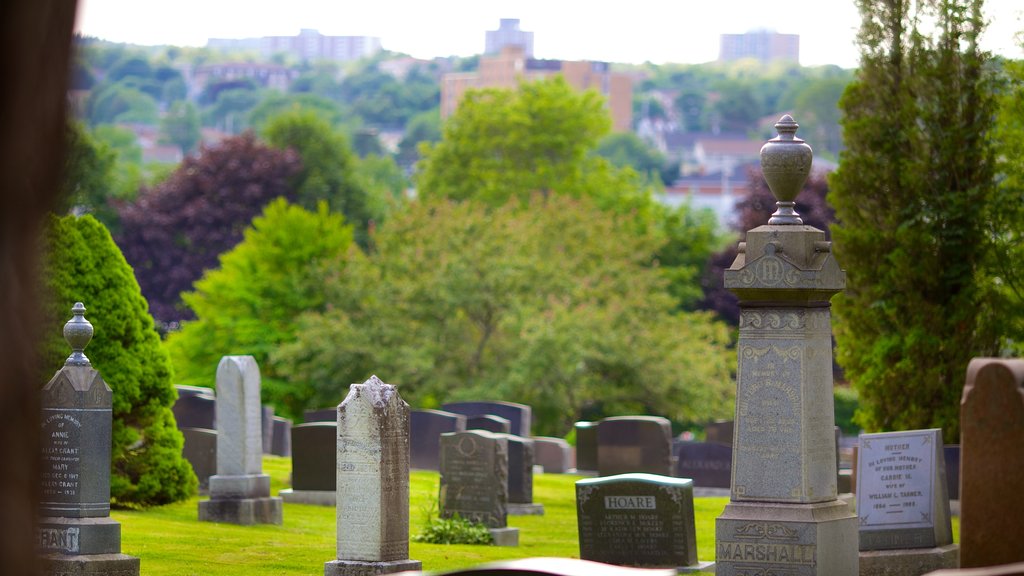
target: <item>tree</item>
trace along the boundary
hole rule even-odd
[[[635,134],[631,132],[611,134],[603,138],[597,146],[596,153],[607,159],[614,165],[618,167],[631,167],[637,172],[646,176],[653,181],[661,182],[667,184],[671,183],[671,178],[667,181],[663,178],[662,171],[666,163],[665,157],[655,149],[647,144]]]
[[[179,383],[201,385],[208,383],[221,356],[233,354],[247,354],[255,357],[261,370],[263,400],[295,418],[300,418],[309,400],[308,387],[288,386],[277,362],[271,361],[271,351],[296,339],[297,318],[303,313],[324,311],[325,293],[323,286],[328,265],[337,270],[352,242],[352,231],[340,214],[329,212],[324,202],[314,213],[279,198],[269,204],[245,232],[243,241],[221,256],[219,268],[209,270],[195,283],[194,291],[183,294],[184,301],[197,320],[184,322],[180,331],[171,333],[166,341]]]
[[[160,138],[163,143],[176,145],[181,151],[183,156],[186,156],[195,150],[200,141],[200,124],[198,112],[193,104],[189,102],[177,101],[170,108],[160,122]]]
[[[202,149],[198,155],[187,157],[168,179],[153,188],[143,190],[136,201],[122,206],[120,211],[122,230],[117,236],[117,242],[135,272],[152,314],[160,322],[166,324],[190,318],[190,311],[181,307],[180,293],[190,289],[203,272],[216,266],[218,255],[232,248],[242,239],[244,230],[267,203],[278,197],[294,199],[296,195],[290,183],[301,169],[301,162],[294,152],[276,150],[260,144],[250,132],[241,136],[226,139],[216,146]]]
[[[497,208],[473,200],[457,203],[438,198],[415,203],[383,224],[376,236],[376,250],[368,256],[355,258],[326,285],[329,293],[326,311],[303,316],[295,343],[282,346],[276,357],[289,377],[313,388],[316,405],[337,404],[345,384],[377,372],[402,385],[403,396],[416,405],[429,408],[447,400],[473,398],[507,399],[532,404],[540,433],[564,435],[584,411],[611,414],[645,412],[663,414],[679,420],[700,421],[731,413],[731,352],[727,351],[728,332],[704,313],[673,313],[674,300],[665,292],[666,280],[647,263],[659,240],[654,231],[639,234],[632,225],[582,199],[535,195],[524,210],[517,199]]]
[[[407,122],[403,137],[399,144],[397,159],[400,164],[410,170],[420,158],[419,149],[421,142],[434,143],[441,139],[442,126],[439,110],[435,108],[426,112],[422,112],[414,116]]]
[[[994,155],[990,137],[995,113],[988,55],[977,46],[983,27],[980,2],[913,2],[909,0],[864,0],[859,2],[862,23],[858,39],[861,47],[861,68],[841,99],[846,148],[829,185],[838,223],[832,227],[837,258],[847,271],[847,291],[835,299],[837,358],[860,396],[857,422],[868,431],[941,427],[948,443],[959,438],[959,400],[969,359],[998,353],[1003,309],[985,268],[992,246],[992,234],[983,218],[994,210]],[[918,23],[931,21],[935,26],[926,30]]]
[[[61,204],[58,209],[62,213],[68,213],[74,210],[82,212],[92,212],[103,221],[110,222],[116,218],[116,213],[108,202],[110,195],[110,181],[113,177],[116,155],[106,144],[98,141],[89,134],[80,123],[71,121],[67,124],[66,133],[67,153],[62,178]]]
[[[361,187],[355,175],[355,158],[344,134],[335,130],[325,121],[309,110],[290,110],[270,119],[263,132],[268,143],[278,149],[295,151],[302,160],[302,170],[293,177],[292,184],[297,194],[297,202],[308,209],[315,209],[319,202],[326,201],[331,209],[344,214],[346,221],[354,225],[357,242],[366,246],[368,224],[374,218],[370,212],[366,190]]]
[[[197,481],[189,463],[181,457],[183,439],[176,426],[171,408],[176,396],[171,380],[170,364],[131,269],[102,224],[88,215],[52,218],[47,233],[47,260],[45,276],[48,286],[46,339],[42,349],[46,380],[62,366],[70,351],[62,335],[62,327],[74,302],[84,302],[96,334],[85,352],[113,391],[113,417],[111,467],[111,499],[114,504],[123,506],[158,505],[186,499],[196,493]]]
[[[134,87],[119,83],[94,88],[91,92],[86,104],[88,121],[92,125],[107,123],[125,123],[134,122],[151,125],[156,125],[158,121],[158,105],[156,99]]]

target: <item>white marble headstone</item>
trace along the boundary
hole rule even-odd
[[[216,383],[217,462],[217,476],[258,475],[262,473],[262,441],[260,389],[261,382],[258,365],[252,356],[226,356],[221,359],[217,370]]]

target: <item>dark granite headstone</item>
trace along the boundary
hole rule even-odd
[[[574,424],[576,436],[576,469],[586,471],[596,471],[598,468],[598,441],[597,430],[598,422],[580,421]]]
[[[534,437],[535,460],[536,464],[542,466],[545,473],[566,473],[572,468],[571,455],[571,447],[568,442],[561,438],[547,437]]]
[[[271,454],[273,439],[273,428],[274,408],[268,404],[261,407],[261,445],[263,454]]]
[[[726,421],[716,421],[705,426],[705,438],[707,442],[712,442],[729,445],[733,444],[734,426],[734,421],[730,420]]]
[[[291,455],[291,430],[292,424],[291,420],[275,416],[273,419],[273,437],[271,445],[271,454],[286,457]]]
[[[184,440],[182,455],[191,465],[199,481],[199,490],[204,492],[208,490],[210,476],[216,474],[216,451],[217,439],[215,430],[196,428],[185,428],[181,430]]]
[[[304,423],[319,422],[336,422],[337,416],[337,407],[330,407],[326,408],[311,410],[305,410],[303,416]]]
[[[692,481],[648,474],[626,474],[577,481],[576,489],[580,558],[609,564],[644,567],[698,567]]]
[[[484,431],[473,430],[469,431],[442,434],[440,438],[441,455],[440,466],[440,486],[439,505],[442,517],[450,517],[456,513],[465,518],[484,524],[490,528],[504,528],[507,524],[508,482],[508,443],[507,438]]]
[[[411,466],[416,469],[433,470],[439,470],[440,454],[440,435],[444,433],[466,431],[466,416],[437,410],[411,410],[410,415],[410,436]]]
[[[475,402],[453,402],[442,405],[441,410],[470,416],[483,415],[493,415],[508,419],[511,424],[510,433],[522,437],[531,437],[532,411],[530,406],[511,402],[491,401],[479,401]]]
[[[947,479],[947,484],[950,500],[959,500],[960,466],[960,445],[944,445],[944,455]]]
[[[293,490],[336,491],[337,426],[336,422],[312,422],[294,426],[291,431],[292,483]]]
[[[676,456],[676,477],[692,479],[695,487],[710,488],[730,488],[732,456],[732,449],[730,445],[708,442],[688,442],[678,441],[673,443],[673,451]]]
[[[198,386],[184,385],[177,384],[179,385],[174,385],[178,398],[197,395],[208,395],[213,396],[215,391],[211,388]]]
[[[470,430],[474,429],[479,430],[484,430],[496,433],[511,434],[511,422],[506,418],[488,414],[483,415],[467,416],[466,423],[466,429]]]
[[[215,396],[211,393],[203,393],[196,390],[183,391],[182,387],[178,387],[179,396],[172,408],[178,429],[191,428],[216,429],[215,416]]]
[[[651,416],[621,416],[602,419],[598,425],[598,470],[601,477],[629,473],[645,473],[672,476],[671,431],[671,424],[666,418]]]

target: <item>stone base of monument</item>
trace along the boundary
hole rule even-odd
[[[115,554],[74,555],[41,555],[42,572],[43,576],[75,576],[82,575],[125,576],[140,576],[140,558],[117,553]]]
[[[512,516],[537,515],[544,515],[544,508],[543,504],[535,503],[506,503],[506,514]]]
[[[716,522],[716,576],[734,576],[751,573],[752,566],[765,574],[772,568],[803,574],[807,568],[814,567],[813,574],[833,576],[858,576],[858,547],[850,543],[858,543],[858,520],[845,501],[836,500],[828,502],[808,504],[793,504],[762,502],[730,502]]]
[[[282,499],[278,497],[266,497],[262,498],[226,499],[213,498],[209,500],[199,502],[199,521],[227,523],[242,525],[267,524],[282,524],[283,518],[283,508]]]
[[[379,562],[374,562],[347,560],[336,560],[325,563],[324,576],[369,576],[381,574],[389,574],[407,571],[418,571],[422,569],[422,565],[420,561],[406,559],[397,561]]]
[[[519,543],[519,528],[511,527],[507,527],[503,528],[490,528],[488,529],[493,539],[493,545],[496,546],[517,547]]]
[[[56,552],[79,555],[107,555],[120,553],[120,523],[108,517],[81,518],[44,517],[40,519],[38,530],[41,550],[46,553]]]
[[[279,496],[286,502],[293,503],[336,507],[337,497],[337,492],[334,490],[325,491],[317,490],[302,490],[287,489],[279,491]]]
[[[681,574],[702,573],[706,573],[715,574],[716,570],[715,566],[716,566],[715,562],[698,562],[697,565],[677,567],[677,573]]]
[[[959,567],[959,545],[954,544],[933,548],[866,551],[861,551],[859,559],[861,576],[919,576],[939,569],[955,569]]]

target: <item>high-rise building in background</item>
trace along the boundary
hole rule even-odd
[[[515,88],[520,81],[531,81],[557,74],[562,75],[569,85],[581,90],[594,89],[605,96],[615,132],[630,131],[632,119],[632,79],[629,75],[611,72],[608,62],[545,60],[528,58],[521,46],[506,46],[497,56],[481,56],[477,72],[444,74],[441,84],[441,116],[446,118],[454,113],[464,93],[470,88]]]
[[[302,29],[297,36],[269,36],[258,38],[234,39],[209,39],[207,44],[208,48],[229,51],[254,51],[267,58],[278,53],[283,53],[304,61],[326,60],[341,61],[351,61],[374,55],[381,50],[381,42],[379,38],[362,36],[326,36],[313,29]]]
[[[527,59],[533,57],[533,32],[524,31],[519,28],[520,23],[519,19],[500,19],[499,29],[485,32],[485,55],[498,55],[505,47],[514,46],[521,47]]]
[[[764,63],[769,63],[778,61],[799,62],[799,35],[793,34],[782,34],[769,30],[756,30],[741,34],[722,34],[720,38],[720,50],[719,61],[727,62],[748,58],[756,59]]]

